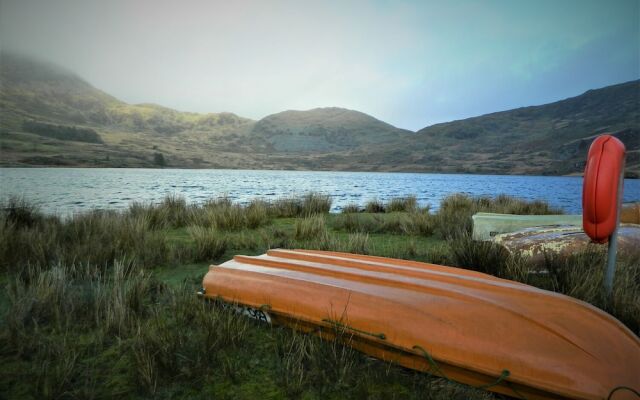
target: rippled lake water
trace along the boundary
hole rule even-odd
[[[436,210],[442,198],[455,192],[492,196],[503,193],[527,199],[542,199],[571,213],[581,213],[582,177],[510,176],[450,174],[338,172],[233,170],[145,169],[30,168],[2,168],[0,172],[1,196],[18,195],[35,202],[46,212],[64,214],[96,208],[105,209],[125,209],[132,201],[155,202],[170,194],[180,194],[190,202],[201,202],[212,197],[227,196],[236,201],[244,203],[254,198],[272,200],[282,197],[299,195],[312,191],[330,195],[333,200],[332,211],[338,211],[344,206],[351,203],[363,204],[374,198],[385,201],[393,197],[415,194],[421,205],[430,204]],[[625,180],[624,201],[640,201],[640,180]]]

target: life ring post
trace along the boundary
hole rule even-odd
[[[624,144],[618,139],[612,135],[604,134],[597,137],[590,146],[585,167],[582,198],[583,212],[583,229],[594,243],[608,243],[607,263],[605,272],[604,285],[607,296],[610,297],[612,292],[614,279],[619,225],[623,193],[625,157],[626,150]]]
[[[618,201],[616,209],[616,223],[615,228],[609,238],[608,243],[607,265],[606,268],[604,285],[607,296],[610,297],[613,289],[613,283],[615,272],[617,253],[618,232],[619,228],[622,203],[624,180],[624,167],[625,161],[623,157],[617,192]]]

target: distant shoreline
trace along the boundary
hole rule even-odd
[[[576,172],[562,175],[544,174],[489,173],[467,172],[445,172],[406,170],[352,170],[330,169],[288,169],[266,168],[257,169],[251,168],[222,168],[224,167],[212,168],[184,167],[175,166],[163,167],[141,167],[119,166],[110,166],[106,167],[100,166],[91,166],[53,165],[0,165],[0,169],[18,168],[25,169],[47,168],[56,169],[127,169],[150,170],[218,170],[241,171],[270,171],[293,172],[333,172],[356,173],[388,173],[411,174],[461,175],[494,176],[517,176],[540,177],[582,177],[583,173]],[[640,179],[640,176],[634,172],[625,173],[625,179]]]

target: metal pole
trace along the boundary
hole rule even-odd
[[[607,265],[605,276],[605,288],[607,296],[611,296],[613,285],[613,281],[615,273],[615,267],[617,251],[617,240],[618,226],[609,238],[608,246],[608,250]]]
[[[611,297],[615,272],[615,267],[617,252],[617,242],[620,219],[624,181],[624,160],[622,161],[622,168],[618,188],[618,202],[616,212],[616,226],[609,239],[608,246],[607,266],[605,274],[605,280],[604,284],[607,296]]]

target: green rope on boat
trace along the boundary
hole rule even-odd
[[[427,351],[422,347],[418,345],[413,346],[413,348],[414,349],[420,350],[428,361],[429,363],[430,369],[426,372],[428,373],[433,368],[437,374],[441,376],[447,380],[447,381],[452,382],[452,380],[445,375],[440,369],[436,362],[435,361]]]
[[[607,400],[611,400],[612,397],[614,393],[620,390],[627,390],[631,392],[637,396],[639,399],[640,397],[640,392],[630,387],[624,386],[618,386],[611,390],[607,398]]]
[[[478,389],[488,389],[499,384],[503,381],[508,377],[510,376],[510,371],[506,369],[504,369],[501,373],[501,374],[494,383],[477,386]]]
[[[375,337],[384,340],[386,339],[386,335],[383,333],[374,333],[362,330],[348,326],[339,322],[328,319],[324,319],[321,321],[329,323],[337,327],[350,330],[356,332]]]
[[[442,377],[449,382],[454,382],[453,380],[446,376],[432,357],[429,352],[419,345],[414,345],[413,349],[421,351],[426,359],[427,359],[430,367],[427,373],[429,373],[433,369],[437,375]],[[485,390],[497,385],[498,385],[504,381],[514,393],[516,393],[521,399],[526,400],[524,396],[517,392],[506,380],[510,375],[510,370],[504,369],[499,376],[496,381],[492,383],[479,386],[471,386],[477,389],[481,389]]]

